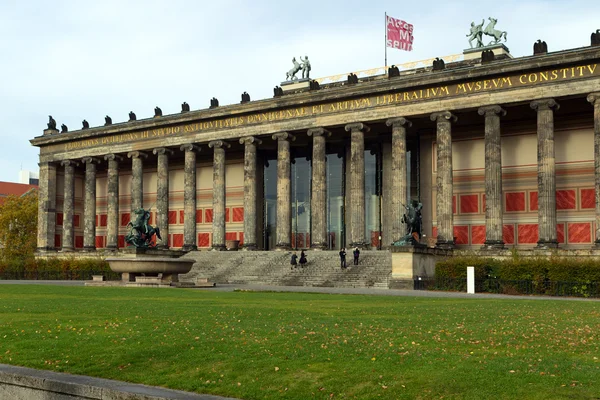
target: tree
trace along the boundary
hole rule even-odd
[[[35,188],[20,196],[9,195],[0,206],[0,256],[3,261],[24,260],[33,257],[37,243],[38,192]]]

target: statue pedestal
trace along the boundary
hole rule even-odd
[[[389,247],[392,254],[392,272],[389,287],[396,289],[414,289],[414,281],[420,278],[433,278],[435,275],[435,265],[437,261],[452,255],[452,251],[430,248],[423,246],[395,246],[393,245]]]
[[[494,54],[497,59],[508,58],[514,58],[510,53],[508,48],[502,43],[480,47],[476,48],[468,49],[463,50],[464,60],[471,60],[481,58],[481,53],[485,50],[492,50]]]
[[[310,80],[309,78],[303,78],[305,79],[301,79],[290,81],[286,81],[281,83],[280,86],[284,93],[291,92],[295,92],[309,90]]]

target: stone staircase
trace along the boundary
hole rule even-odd
[[[353,261],[350,250],[347,257],[348,269],[344,270],[340,268],[339,256],[337,251],[306,251],[308,261],[304,268],[291,269],[290,260],[292,252],[286,251],[195,251],[187,253],[186,258],[192,258],[197,261],[190,272],[178,278],[183,282],[193,282],[199,278],[207,278],[209,282],[225,284],[249,284],[279,286],[312,286],[316,287],[375,288],[388,289],[390,280],[392,260],[390,251],[361,251],[359,266],[352,265]]]

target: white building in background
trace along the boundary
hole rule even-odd
[[[26,170],[23,170],[19,171],[19,176],[18,183],[34,185],[38,185],[39,183],[39,172],[34,172]]]

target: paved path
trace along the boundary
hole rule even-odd
[[[319,293],[332,294],[372,295],[385,296],[421,297],[444,298],[457,298],[490,299],[517,300],[525,299],[530,300],[548,300],[571,301],[593,301],[600,302],[600,299],[568,297],[547,296],[508,295],[484,293],[469,294],[462,292],[452,292],[417,290],[355,288],[315,287],[289,286],[278,286],[235,284],[219,284],[212,288],[192,289],[194,290],[205,290],[227,292],[232,292],[237,290],[258,291],[285,292]],[[76,286],[83,286],[85,281],[29,280],[0,280],[0,284],[51,285]]]

